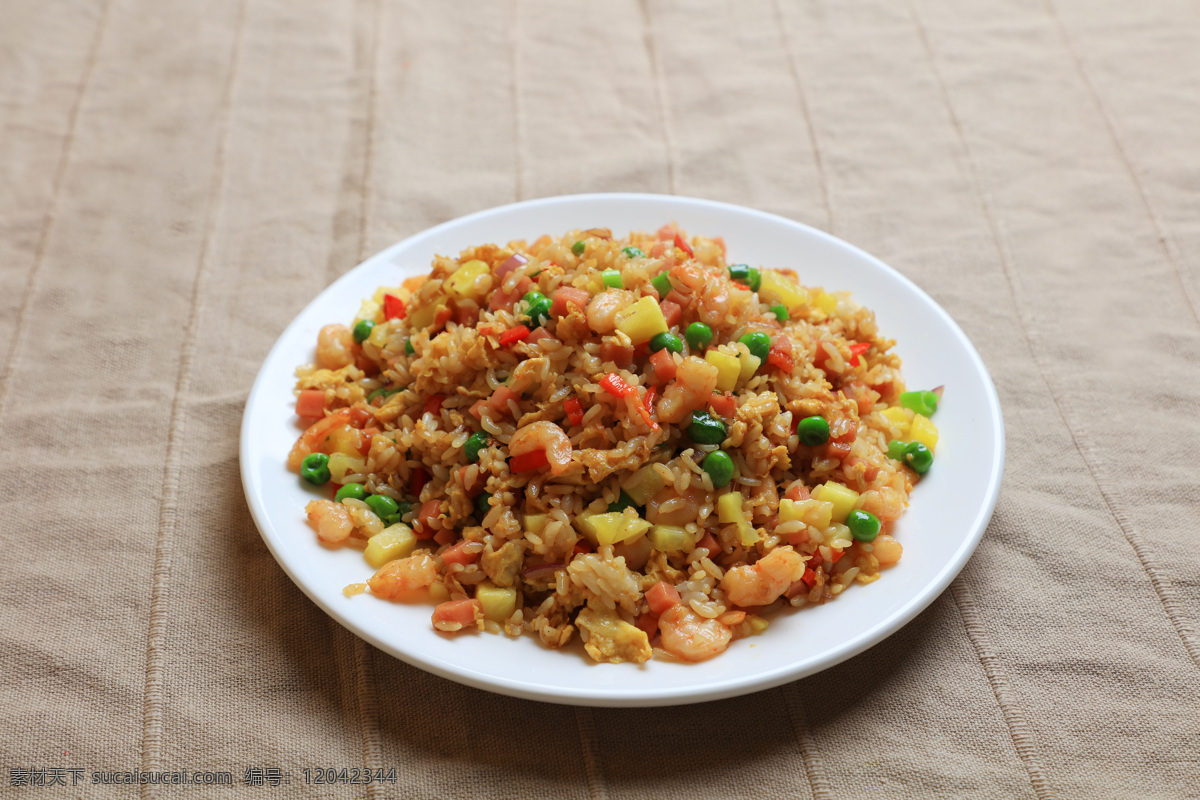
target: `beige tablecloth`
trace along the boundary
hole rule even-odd
[[[0,748],[4,796],[355,796],[417,798],[863,797],[1054,798],[1200,796],[1200,587],[1196,519],[1200,504],[1200,12],[1191,0],[680,2],[397,2],[393,0],[8,0],[0,17],[0,520],[6,552],[0,587]],[[824,228],[884,258],[932,294],[971,336],[997,383],[1007,423],[1007,471],[997,510],[980,547],[950,590],[900,633],[842,665],[793,684],[732,700],[668,709],[579,709],[495,696],[428,675],[364,644],[317,609],[275,564],[252,523],[239,485],[238,426],[249,387],[266,352],[288,321],[329,282],[378,249],[435,223],[517,199],[611,189],[674,193],[746,204]],[[230,788],[107,786],[95,773],[156,770],[229,771]],[[394,768],[396,781],[366,788],[306,784],[303,768]]]

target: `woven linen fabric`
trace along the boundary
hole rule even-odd
[[[0,794],[13,797],[336,796],[419,798],[1200,798],[1200,480],[1200,14],[1186,0],[1121,0],[632,2],[320,0],[7,0],[0,35],[0,522],[6,552],[0,585]],[[241,412],[261,360],[291,318],[334,279],[383,246],[447,219],[515,200],[592,191],[643,191],[697,196],[753,206],[825,229],[883,258],[928,291],[967,331],[995,380],[1005,416],[1008,461],[997,510],[977,551],[953,585],[909,626],[859,656],[804,680],[734,699],[665,709],[575,708],[507,698],[433,677],[363,643],[316,608],[273,561],[251,520],[240,486],[237,452]],[[106,785],[93,772],[181,770],[230,771],[234,784],[221,788]],[[395,784],[315,786],[302,772],[315,767],[395,769]],[[40,774],[67,787],[24,786]]]

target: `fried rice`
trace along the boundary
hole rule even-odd
[[[305,428],[289,457],[289,466],[328,494],[307,504],[308,520],[324,544],[359,548],[375,572],[360,589],[386,600],[428,600],[437,630],[530,634],[555,649],[579,635],[589,656],[600,662],[701,661],[722,653],[733,640],[763,633],[773,610],[829,602],[853,584],[870,584],[901,557],[901,545],[890,535],[936,445],[937,429],[929,419],[941,392],[905,392],[892,342],[880,334],[873,314],[844,293],[804,286],[792,270],[727,265],[724,242],[667,227],[618,239],[608,229],[574,230],[563,236],[469,247],[456,257],[435,257],[429,275],[382,288],[365,301],[351,325],[329,324],[318,335],[315,363],[297,370],[297,412]]]

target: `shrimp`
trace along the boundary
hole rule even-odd
[[[751,566],[741,566],[728,570],[720,584],[732,604],[738,606],[759,606],[771,604],[804,574],[806,560],[790,546],[783,546],[775,549]]]
[[[669,273],[672,284],[678,288],[681,294],[689,296],[695,300],[696,311],[701,320],[711,325],[717,325],[723,320],[729,310],[731,297],[727,281],[714,279],[713,275],[692,263],[685,262],[672,268]]]
[[[611,289],[601,293],[591,300],[587,307],[586,316],[589,327],[598,334],[608,334],[616,329],[616,314],[634,302],[636,298],[632,292],[618,289]]]
[[[676,424],[681,422],[695,409],[704,407],[717,385],[718,371],[715,366],[695,356],[688,356],[678,367],[676,378],[664,391],[657,405],[658,417],[660,422]]]
[[[426,587],[437,581],[437,563],[428,551],[422,551],[408,557],[390,561],[378,570],[368,581],[372,593],[384,599],[395,600],[405,592]]]
[[[682,493],[677,492],[673,485],[668,485],[646,501],[645,518],[653,524],[676,525],[681,526],[694,521],[698,518],[700,510],[710,494],[699,484],[695,483]]]
[[[557,424],[546,421],[536,421],[517,430],[512,436],[509,446],[509,456],[518,456],[538,450],[544,450],[551,469],[551,474],[555,476],[561,475],[571,464],[573,451],[569,438]]]
[[[873,544],[873,553],[877,560],[880,567],[889,566],[896,563],[900,558],[903,550],[902,545],[889,535],[884,534],[879,536]]]
[[[898,520],[904,512],[906,504],[906,499],[903,493],[896,489],[884,486],[877,489],[867,491],[862,494],[859,506],[862,510],[875,514],[882,522],[892,522]]]
[[[353,531],[354,525],[348,509],[339,503],[324,499],[310,501],[306,506],[306,510],[309,521],[316,527],[318,537],[323,541],[329,543],[338,543],[344,541]]]
[[[715,657],[725,651],[732,638],[732,633],[729,628],[715,620],[701,617],[685,605],[679,604],[671,607],[660,616],[658,623],[663,648],[673,655],[686,661],[699,662]]]
[[[330,324],[321,328],[318,334],[317,345],[317,359],[320,366],[329,369],[339,369],[348,365],[354,361],[353,347],[355,343],[352,332],[348,327],[338,324]]]

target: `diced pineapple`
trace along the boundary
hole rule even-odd
[[[735,522],[740,542],[743,546],[750,546],[761,538],[746,516],[742,509],[743,497],[740,492],[728,492],[718,498],[717,508],[719,521],[726,524]]]
[[[330,446],[329,453],[340,453],[356,458],[361,455],[359,447],[362,440],[360,431],[347,424],[333,429],[327,436],[327,441]]]
[[[366,340],[377,347],[382,348],[388,341],[393,331],[393,324],[389,321],[385,321],[376,324],[372,329]]]
[[[810,498],[802,501],[780,500],[778,516],[781,522],[792,521],[801,521],[808,525],[823,529],[830,525],[834,504]]]
[[[830,481],[816,488],[812,493],[813,498],[832,504],[831,519],[833,523],[843,523],[850,512],[854,507],[859,498],[859,493],[839,483]]]
[[[914,414],[910,429],[907,435],[910,440],[922,442],[933,453],[939,438],[939,433],[937,427],[929,418],[919,414]]]
[[[751,354],[747,351],[743,352],[739,351],[739,373],[738,382],[744,382],[748,380],[755,374],[762,362],[760,358]]]
[[[892,406],[880,412],[882,416],[899,429],[899,437],[904,440],[909,436],[912,412],[900,406]]]
[[[644,506],[650,498],[663,488],[665,482],[659,472],[651,466],[645,466],[634,473],[622,484],[622,488],[637,505]]]
[[[445,280],[444,285],[449,298],[457,300],[468,299],[479,301],[485,293],[480,289],[478,279],[491,271],[489,266],[481,260],[469,260],[461,265],[458,269]]]
[[[775,270],[761,270],[761,285],[758,293],[760,298],[781,303],[790,311],[799,308],[809,301],[808,293],[788,277]]]
[[[431,326],[439,310],[445,307],[440,298],[435,298],[411,311],[408,315],[407,319],[410,329],[414,331]]]
[[[395,523],[369,539],[364,552],[365,559],[372,567],[377,569],[391,561],[409,556],[415,548],[417,540],[411,528],[402,523]]]
[[[736,387],[741,371],[741,363],[737,357],[713,349],[705,352],[705,360],[718,369],[717,389],[722,392],[733,391]]]
[[[753,614],[748,614],[745,621],[750,625],[752,635],[762,633],[768,628],[769,624],[768,620]]]
[[[484,618],[499,623],[508,619],[516,610],[517,593],[514,587],[498,587],[488,582],[483,582],[476,587],[475,598],[480,604]]]
[[[616,313],[616,328],[628,336],[633,343],[637,344],[647,341],[656,334],[667,332],[668,328],[658,302],[655,298],[648,296],[643,296],[640,300]]]
[[[356,316],[356,320],[369,320],[374,321],[380,318],[382,313],[382,309],[380,303],[372,299],[368,298],[362,301],[360,308]]]
[[[549,514],[526,514],[524,522],[524,527],[525,531],[536,534],[540,534],[543,530],[549,518]]]
[[[631,513],[617,512],[607,512],[579,517],[579,525],[587,536],[599,545],[610,545],[634,539],[652,527],[651,523]]]
[[[354,457],[341,452],[336,452],[330,455],[327,465],[331,475],[331,479],[336,483],[345,483],[346,474],[361,474],[365,472],[365,461],[359,457],[356,449]]]
[[[441,582],[436,582],[428,587],[430,599],[435,603],[447,602],[450,598],[449,592]]]
[[[813,301],[818,308],[828,314],[832,314],[836,311],[837,305],[837,298],[833,295],[828,293],[823,290],[818,290]]]
[[[692,537],[684,528],[676,526],[659,524],[654,526],[649,532],[648,537],[653,548],[662,552],[689,552],[695,547]]]

